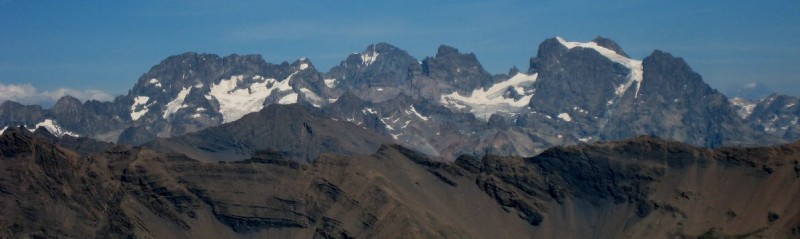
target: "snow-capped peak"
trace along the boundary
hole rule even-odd
[[[589,48],[594,50],[610,60],[620,64],[630,69],[630,72],[628,76],[628,81],[616,87],[615,92],[616,96],[622,96],[630,87],[634,83],[636,83],[636,87],[635,98],[638,97],[639,91],[643,77],[643,68],[641,60],[635,60],[619,54],[613,50],[603,47],[594,42],[570,42],[561,37],[556,37],[559,43],[570,49],[577,47],[584,48]]]

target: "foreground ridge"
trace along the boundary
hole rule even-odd
[[[248,160],[226,163],[204,163],[179,154],[161,153],[145,148],[115,146],[101,153],[77,154],[74,145],[57,146],[45,137],[21,128],[10,128],[0,138],[0,167],[7,173],[0,176],[0,203],[8,216],[0,220],[0,234],[9,237],[191,237],[374,238],[520,238],[535,237],[586,238],[697,237],[790,238],[800,236],[800,210],[796,205],[800,190],[800,142],[771,147],[707,149],[647,136],[628,140],[552,148],[535,157],[527,158],[488,155],[480,158],[464,155],[450,164],[399,145],[382,144],[371,156],[341,156],[323,154],[310,164],[299,163],[280,153],[265,151],[255,153]]]

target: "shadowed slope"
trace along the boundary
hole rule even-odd
[[[314,109],[300,105],[271,105],[258,112],[246,115],[241,119],[230,123],[169,139],[160,139],[147,144],[148,147],[182,153],[199,160],[210,161],[229,161],[246,159],[256,151],[261,150],[278,152],[289,158],[305,162],[314,161],[321,153],[327,153],[348,156],[368,154],[375,151],[383,143],[389,143],[391,140],[353,124],[343,121],[326,117]]]

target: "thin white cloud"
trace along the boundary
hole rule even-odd
[[[61,88],[51,91],[40,91],[30,84],[8,84],[8,85],[0,83],[0,102],[3,102],[7,100],[18,102],[24,104],[36,104],[46,106],[51,105],[63,96],[70,95],[82,101],[90,100],[107,101],[113,100],[114,96],[103,91],[90,89],[88,90],[82,90],[66,88]]]

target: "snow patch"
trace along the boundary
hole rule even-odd
[[[615,88],[615,93],[617,96],[621,96],[636,82],[636,87],[635,98],[638,98],[640,86],[643,79],[643,68],[642,61],[629,58],[619,54],[613,50],[600,46],[594,42],[569,42],[560,37],[556,37],[559,42],[560,43],[569,49],[577,47],[593,49],[610,60],[617,63],[621,64],[629,69],[628,81],[620,85]]]
[[[154,100],[154,102],[150,104],[145,105],[149,100],[149,96],[138,96],[134,98],[134,102],[131,106],[131,111],[130,115],[132,120],[134,120],[134,121],[138,119],[149,111],[149,106],[156,102]],[[142,106],[141,109],[136,109],[140,107],[138,106]]]
[[[336,79],[324,79],[324,81],[325,85],[329,88],[334,88],[336,85]]]
[[[67,130],[58,125],[57,122],[51,119],[45,119],[43,122],[37,123],[32,131],[40,127],[44,127],[46,129],[51,133],[56,136],[60,137],[64,135],[69,135],[75,137],[79,137],[79,135],[78,134]]]
[[[311,104],[315,107],[320,108],[325,101],[315,93],[312,91],[306,88],[301,88],[300,91]]]
[[[456,92],[446,95],[441,96],[440,101],[443,105],[460,110],[469,107],[471,112],[477,117],[486,120],[493,114],[500,111],[515,112],[525,109],[529,103],[534,94],[534,90],[524,91],[524,87],[532,86],[536,82],[538,75],[536,73],[529,75],[523,73],[519,73],[505,81],[500,82],[488,88],[478,89],[474,90],[469,96],[463,96]],[[511,87],[524,96],[517,100],[513,98],[508,98],[503,94]]]
[[[223,115],[223,122],[225,123],[237,120],[246,114],[258,111],[262,109],[265,100],[274,92],[291,91],[292,89],[290,82],[293,74],[282,81],[278,81],[272,78],[266,79],[258,75],[252,77],[253,83],[248,87],[242,88],[238,88],[238,84],[244,80],[244,75],[237,75],[230,78],[221,80],[218,84],[213,84],[210,89],[209,94],[205,96],[208,99],[216,99],[220,106],[219,112]]]
[[[281,98],[278,102],[278,104],[293,104],[297,103],[298,99],[298,94],[293,92]]]
[[[748,100],[741,98],[737,97],[730,99],[730,103],[735,106],[737,113],[737,115],[743,119],[745,119],[751,115],[757,104]]]
[[[380,54],[376,52],[375,47],[375,45],[372,45],[372,52],[369,52],[361,54],[362,64],[366,65],[364,66],[368,66],[371,64],[375,62]]]
[[[560,113],[557,117],[562,120],[566,121],[567,122],[571,122],[572,120],[571,116],[567,113]]]
[[[304,70],[308,68],[309,66],[309,64],[305,63],[301,63],[303,64],[300,64],[299,68],[300,70]]]
[[[149,84],[153,84],[155,87],[159,87],[160,88],[162,86],[159,80],[155,78],[152,79],[148,81]]]
[[[378,115],[376,111],[372,109],[367,107],[367,108],[362,109],[362,113],[367,114],[371,114]]]
[[[424,121],[428,121],[429,119],[429,117],[426,117],[422,115],[417,111],[413,105],[411,105],[410,108],[410,110],[406,110],[407,115],[408,114],[412,114],[416,116]]]
[[[0,134],[1,136],[6,129],[7,131],[8,126],[4,126],[1,130],[0,128]]]
[[[190,92],[192,88],[190,87],[186,87],[181,90],[176,97],[176,98],[167,104],[163,116],[164,119],[168,119],[171,115],[175,113],[179,110],[188,106],[184,103],[186,97]]]

